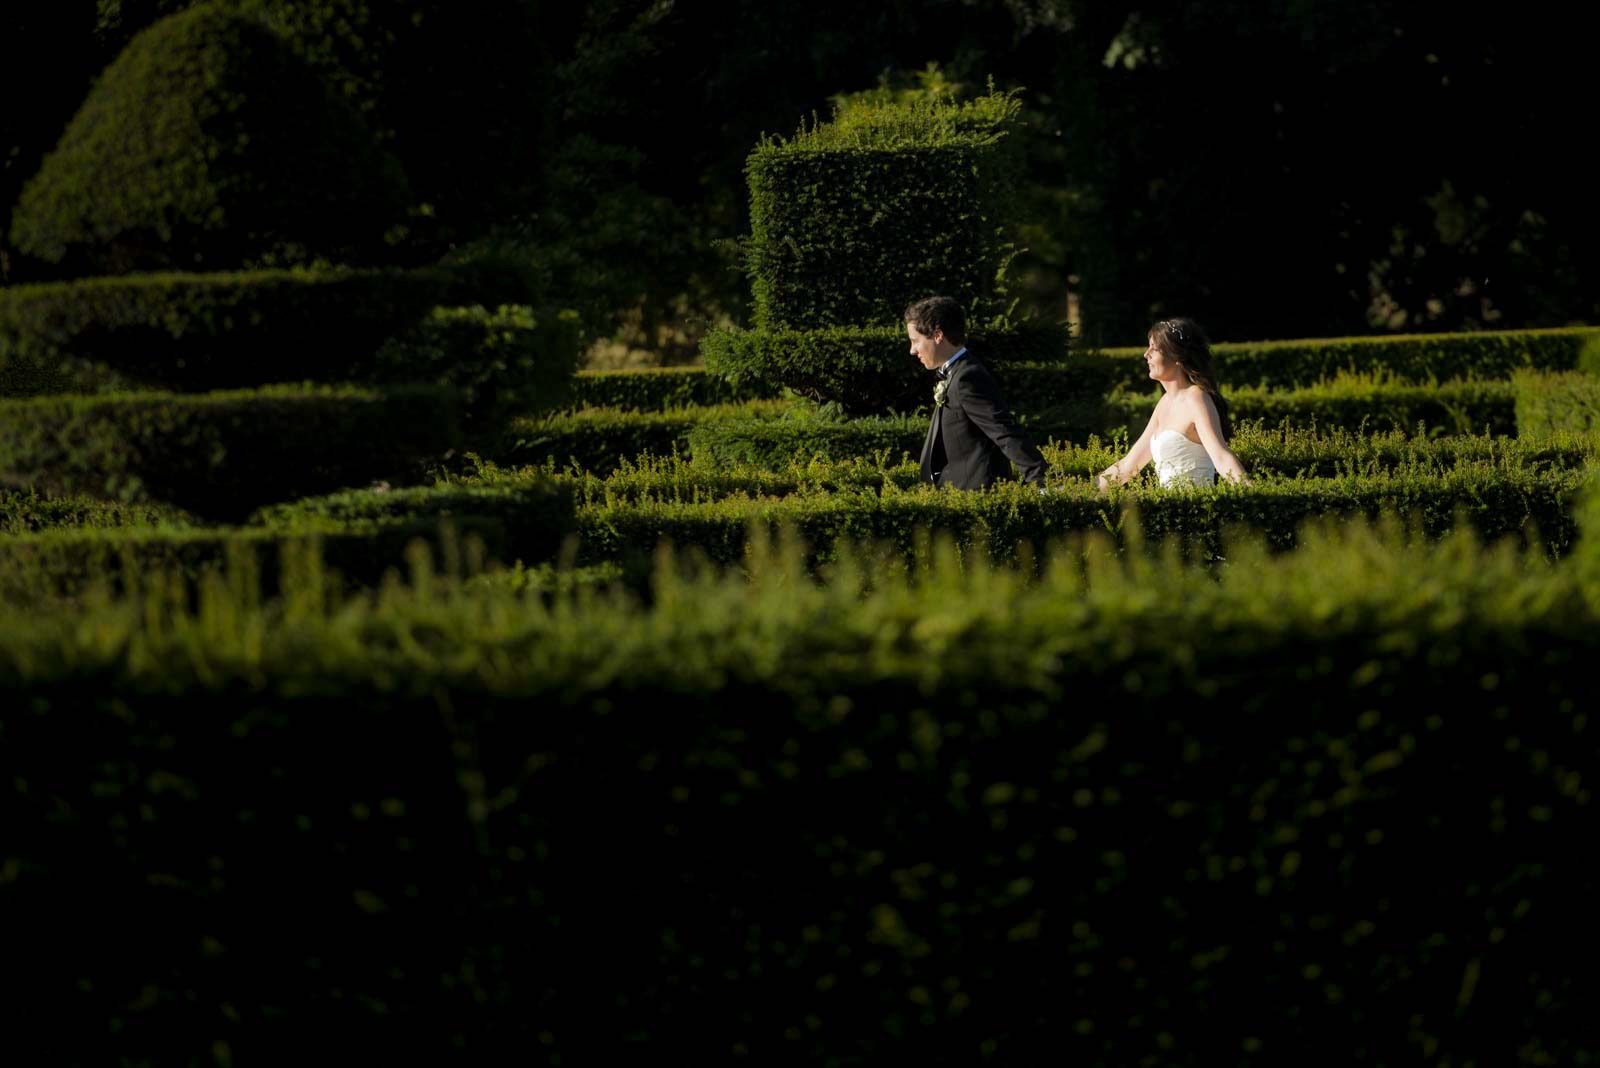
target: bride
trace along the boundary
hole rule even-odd
[[[1209,343],[1199,323],[1187,318],[1157,321],[1148,333],[1149,346],[1144,354],[1151,378],[1161,383],[1164,392],[1145,429],[1126,455],[1098,475],[1098,488],[1128,481],[1153,460],[1161,486],[1171,486],[1185,481],[1198,485],[1212,485],[1218,472],[1231,481],[1243,483],[1250,481],[1226,441],[1230,435],[1227,407],[1214,382]]]

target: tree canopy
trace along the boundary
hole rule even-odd
[[[1084,3],[1079,0],[894,0],[873,6],[839,0],[732,0],[718,6],[661,0],[598,0],[574,5],[498,0],[492,5],[376,4],[363,0],[228,0],[263,12],[363,115],[404,164],[414,185],[413,251],[435,254],[495,235],[540,257],[553,279],[615,317],[626,310],[693,321],[750,314],[737,265],[717,255],[715,242],[749,232],[742,164],[764,134],[786,133],[845,93],[915,88],[932,63],[945,90],[976,96],[992,76],[1002,90],[1021,89],[1026,119],[1024,252],[1012,272],[1030,311],[1064,316],[1069,292],[1089,341],[1135,343],[1152,317],[1193,313],[1221,339],[1555,325],[1600,318],[1600,241],[1583,174],[1568,164],[1571,105],[1588,97],[1580,10],[1542,2],[1486,24],[1435,1]],[[186,0],[101,0],[93,30],[82,15],[21,16],[20,32],[60,49],[60,71],[29,83],[39,122],[7,117],[7,182],[44,154],[80,98],[93,71],[76,70]]]

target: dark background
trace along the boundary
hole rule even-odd
[[[1074,319],[1089,344],[1138,344],[1151,318],[1189,313],[1221,340],[1554,326],[1600,320],[1600,265],[1587,156],[1593,44],[1577,5],[1523,4],[1484,19],[1457,5],[1390,0],[1098,3],[1075,0],[639,0],[368,3],[363,0],[239,0],[297,34],[300,49],[346,89],[405,163],[423,208],[395,258],[419,262],[493,246],[537,258],[552,293],[581,310],[593,337],[626,336],[670,361],[692,358],[696,337],[717,320],[747,321],[748,283],[718,242],[748,231],[743,161],[762,133],[787,134],[812,113],[827,118],[833,96],[881,85],[1021,88],[1029,120],[1027,204],[1012,286],[1023,313]],[[102,68],[134,32],[188,0],[40,0],[7,6],[0,32],[13,61],[0,65],[0,224]],[[47,276],[48,270],[0,244],[7,285]]]

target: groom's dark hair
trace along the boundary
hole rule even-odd
[[[964,311],[958,301],[946,296],[931,296],[909,304],[903,312],[904,321],[914,326],[920,334],[930,337],[937,331],[942,331],[948,341],[961,346],[966,343],[966,323]]]

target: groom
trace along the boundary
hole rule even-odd
[[[921,478],[936,485],[968,490],[980,489],[1012,476],[1013,461],[1026,481],[1043,489],[1047,462],[1010,414],[991,373],[966,350],[965,315],[960,305],[950,297],[936,296],[917,301],[905,308],[904,317],[912,352],[927,369],[939,372],[940,380],[935,388],[935,406],[921,458]]]

